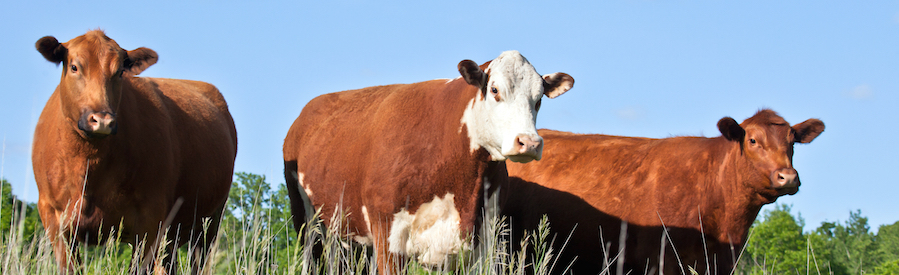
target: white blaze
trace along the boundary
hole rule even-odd
[[[480,93],[477,98],[470,102],[461,119],[461,123],[467,127],[471,144],[470,149],[473,151],[484,147],[490,154],[493,161],[504,161],[508,156],[517,154],[515,148],[517,135],[527,135],[535,139],[539,138],[535,125],[537,112],[535,105],[543,96],[543,79],[529,62],[517,51],[507,51],[491,62],[485,71],[489,76],[487,86],[486,97],[482,97]],[[492,93],[494,88],[498,92],[496,97]]]

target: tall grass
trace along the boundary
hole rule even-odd
[[[265,219],[266,215],[243,215],[237,219],[223,219],[220,230],[213,237],[217,239],[200,274],[377,274],[376,257],[370,248],[359,245],[341,236],[346,236],[345,214],[335,213],[331,226],[325,226],[321,223],[309,223],[301,229],[302,235],[299,239],[291,224],[285,222],[275,223]],[[410,261],[400,269],[410,274],[486,274],[506,275],[519,274],[538,275],[566,272],[569,264],[558,261],[554,243],[566,239],[551,234],[550,225],[545,216],[540,222],[537,231],[529,233],[520,240],[515,240],[522,249],[513,252],[509,228],[504,217],[487,217],[479,235],[470,237],[467,243],[472,244],[464,249],[453,263],[432,270]],[[30,240],[24,237],[21,211],[16,210],[16,225],[0,242],[0,274],[57,274],[58,270],[49,237],[43,230],[36,232]],[[140,251],[146,243],[140,242],[136,245],[125,244],[115,241],[110,241],[94,247],[80,246],[81,256],[79,270],[84,274],[134,274],[140,268],[144,255],[132,251]],[[191,274],[191,265],[187,257],[193,252],[186,246],[176,251],[176,270],[181,274]],[[616,264],[620,258],[620,251],[609,252],[603,264],[606,268],[601,274],[615,274]],[[764,262],[753,268],[763,274],[772,274]],[[159,256],[152,264],[154,270],[165,270]],[[313,246],[317,241],[322,247],[320,257],[315,257]],[[117,239],[123,238],[113,231],[104,233]],[[258,211],[265,208],[256,205],[249,211]],[[688,274],[698,274],[694,269],[687,267]],[[159,245],[157,252],[162,254],[164,245]],[[278,239],[289,241],[278,245]],[[316,220],[321,213],[315,213]]]
[[[330,227],[319,223],[310,223],[302,229],[302,235],[299,239],[291,224],[284,222],[275,223],[264,218],[268,215],[249,215],[245,214],[236,219],[223,219],[220,229],[215,235],[203,236],[218,238],[212,247],[201,274],[377,274],[375,256],[372,249],[358,245],[345,237],[344,223],[346,215],[335,216]],[[426,268],[410,261],[402,268],[410,274],[547,274],[554,264],[556,252],[552,249],[548,224],[544,219],[540,231],[526,236],[519,244],[523,247],[533,247],[537,249],[524,249],[520,252],[512,252],[508,236],[509,230],[502,218],[490,218],[483,227],[483,234],[469,238],[480,238],[476,243],[469,239],[468,244],[479,243],[465,248],[457,258],[456,264],[448,264],[435,270]],[[41,227],[30,240],[24,237],[22,217],[24,212],[21,208],[13,212],[18,216],[12,220],[15,224],[5,238],[0,239],[0,274],[57,274],[58,270],[49,236]],[[84,274],[124,274],[137,273],[145,256],[132,251],[141,251],[145,245],[151,245],[142,241],[134,245],[118,242],[123,236],[114,231],[96,233],[111,236],[112,240],[97,246],[79,245],[80,261],[77,270]],[[188,257],[192,252],[187,245],[175,251],[177,273],[191,274],[191,266]],[[150,265],[157,271],[165,270],[159,255]],[[314,241],[323,244],[320,258],[314,257],[313,247]],[[165,242],[173,241],[164,239],[157,249],[157,253],[164,253]],[[259,205],[254,205],[250,211],[265,210]],[[539,255],[526,255],[525,251],[538,251]],[[279,244],[278,239],[288,241]]]
[[[258,198],[242,208],[237,215],[224,215],[219,232],[207,232],[201,238],[216,238],[200,274],[377,274],[376,256],[371,248],[359,245],[347,238],[346,213],[334,213],[329,227],[319,223],[309,223],[301,229],[299,234],[293,229],[290,219],[279,218],[272,205],[264,203]],[[557,257],[568,241],[567,236],[553,235],[546,217],[541,220],[536,232],[528,232],[521,240],[513,240],[505,218],[486,214],[479,235],[469,237],[465,243],[470,244],[444,266],[427,268],[410,261],[400,268],[410,274],[490,274],[503,275],[522,274],[535,275],[567,272],[571,263],[558,261]],[[11,224],[0,240],[0,274],[57,274],[58,270],[48,235],[39,225],[32,234],[25,226],[26,211],[35,211],[21,203],[13,205]],[[94,247],[80,246],[80,264],[77,269],[84,274],[126,274],[139,272],[145,256],[132,251],[142,251],[146,243],[126,244],[116,241],[110,241]],[[754,258],[750,261],[742,261],[735,274],[777,274],[775,263],[782,261],[777,250],[772,257]],[[600,260],[604,269],[601,274],[618,274],[624,251],[609,251],[609,240],[603,240],[604,259],[577,259],[582,260]],[[807,274],[839,274],[822,265],[809,238],[805,253]],[[189,257],[193,252],[186,246],[175,251],[175,270],[182,275],[192,273]],[[697,270],[685,264],[682,273],[691,274],[708,273],[706,269]],[[160,257],[148,264],[155,270],[165,270]],[[117,231],[96,233],[117,240],[123,238]],[[657,273],[658,269],[648,269],[632,273]],[[316,253],[314,246],[318,242],[321,246],[320,253]],[[163,245],[159,245],[156,253],[165,253]],[[662,246],[670,242],[662,235]],[[314,220],[319,220],[321,213],[314,213]],[[756,238],[750,233],[750,243]],[[745,256],[742,250],[737,255]],[[898,260],[892,266],[899,266]]]

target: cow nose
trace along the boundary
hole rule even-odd
[[[784,168],[776,171],[772,176],[772,182],[775,188],[794,188],[800,185],[798,174],[795,169],[789,168]]]
[[[527,162],[531,160],[539,160],[542,152],[543,140],[540,136],[536,136],[525,134],[520,134],[515,137],[512,150],[517,156],[510,158],[516,162]]]
[[[81,130],[92,135],[106,135],[115,134],[116,130],[116,124],[115,115],[109,112],[86,112],[78,123]]]

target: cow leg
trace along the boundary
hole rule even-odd
[[[155,225],[151,231],[141,234],[137,234],[133,241],[135,248],[132,252],[132,258],[140,258],[140,268],[132,268],[132,274],[166,274],[169,270],[171,266],[177,266],[170,263],[171,252],[174,252],[175,240],[170,238],[171,234],[168,234],[166,229],[160,229],[159,225]],[[164,258],[159,258],[159,252],[165,253]],[[150,226],[146,224],[138,227],[143,227]],[[166,245],[161,249],[159,245]],[[147,220],[158,220],[156,219],[150,218]]]
[[[200,274],[204,269],[207,263],[207,257],[216,239],[222,216],[223,206],[208,220],[208,224],[204,226],[201,221],[199,221],[192,234],[189,245],[194,246],[191,250],[192,254],[190,255],[191,273],[194,274]]]
[[[179,264],[177,255],[175,255],[178,247],[176,242],[168,237],[164,238],[159,238],[155,240],[139,240],[138,243],[143,243],[143,249],[134,249],[132,259],[140,255],[142,260],[140,268],[132,268],[132,274],[155,274],[159,275],[168,274],[177,274]],[[159,245],[166,245],[161,249]]]
[[[39,201],[38,206],[39,214],[43,224],[50,239],[60,274],[76,274],[76,267],[80,266],[80,256],[77,250],[77,243],[65,231],[61,229],[59,217],[64,215],[57,215],[58,212],[49,205]]]
[[[388,242],[389,230],[386,226],[373,226],[372,231],[372,235],[376,238],[373,241],[374,249],[377,259],[377,264],[378,274],[388,274],[390,275],[405,274],[406,264],[408,260],[402,255],[390,251]]]
[[[284,173],[286,185],[291,206],[292,219],[295,231],[302,234],[302,227],[309,221],[305,220],[307,216],[306,211],[315,211],[312,209],[305,209],[305,205],[303,197],[300,190],[297,168],[297,161],[284,161]]]
[[[307,206],[308,196],[301,189],[299,181],[299,175],[297,169],[297,161],[284,161],[284,173],[291,209],[293,226],[298,235],[298,239],[306,247],[312,247],[311,258],[317,260],[321,260],[323,253],[323,245],[321,241],[324,237],[315,233],[314,227],[320,226],[322,234],[326,234],[327,230],[323,225],[320,218],[314,218],[315,209],[311,207],[311,203]]]
[[[56,233],[51,233],[50,229],[47,234],[50,234],[51,242],[60,274],[76,274],[77,268],[81,266],[81,257],[77,250],[78,247],[75,241],[65,236],[61,236],[57,227]]]
[[[162,268],[165,272],[161,272],[161,270],[157,270],[156,274],[167,274],[171,275],[178,274],[179,266],[179,258],[176,253],[178,252],[178,247],[179,240],[173,238],[176,234],[169,233],[169,238],[166,239],[167,243],[163,252],[165,254],[161,260]]]

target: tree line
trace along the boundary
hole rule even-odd
[[[858,210],[849,213],[849,218],[841,222],[824,222],[814,230],[807,232],[803,231],[805,223],[800,215],[794,216],[789,205],[777,204],[773,210],[767,210],[756,220],[751,229],[749,242],[744,251],[736,273],[752,274],[899,274],[899,222],[880,226],[876,233],[872,232],[866,217]]]

